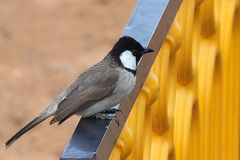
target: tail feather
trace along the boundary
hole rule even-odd
[[[4,146],[6,149],[12,144],[19,138],[24,134],[39,124],[45,120],[53,114],[49,114],[48,112],[44,112],[44,113],[39,115],[38,117],[33,120],[20,130],[6,142]]]

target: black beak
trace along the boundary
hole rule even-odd
[[[142,55],[149,53],[154,52],[154,50],[150,48],[145,48],[143,52],[142,51]]]

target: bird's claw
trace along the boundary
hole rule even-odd
[[[116,116],[114,116],[112,120],[114,120],[118,127],[119,127],[120,123]]]
[[[119,127],[120,123],[118,119],[115,115],[111,114],[103,113],[97,113],[97,114],[93,116],[98,119],[103,119],[114,120]]]
[[[114,108],[107,110],[101,113],[114,114],[118,112],[121,113],[123,112],[119,109]]]

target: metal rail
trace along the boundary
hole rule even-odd
[[[81,119],[76,129],[63,154],[60,159],[63,160],[106,160],[109,156],[116,141],[120,133],[131,110],[137,96],[146,78],[155,59],[156,54],[152,54],[143,58],[139,69],[137,75],[137,83],[133,91],[128,98],[121,101],[119,108],[123,113],[116,113],[120,123],[119,127],[114,121],[106,120],[102,120],[89,118],[85,119]],[[131,18],[122,35],[127,35],[133,37],[138,41],[144,46],[148,46],[152,48],[157,52],[160,48],[162,43],[173,20],[178,10],[182,0],[139,0]]]

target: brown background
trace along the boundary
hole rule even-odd
[[[20,128],[31,120],[49,104],[62,91],[84,70],[96,63],[104,57],[121,34],[135,5],[135,1],[123,0],[6,0],[0,0],[0,95],[0,143],[3,145],[6,140]],[[75,128],[78,121],[78,117],[72,117],[60,126],[48,126],[49,120],[45,122],[24,136],[7,150],[0,146],[0,160],[13,160],[17,159],[32,160],[39,159],[43,160],[58,159]]]

